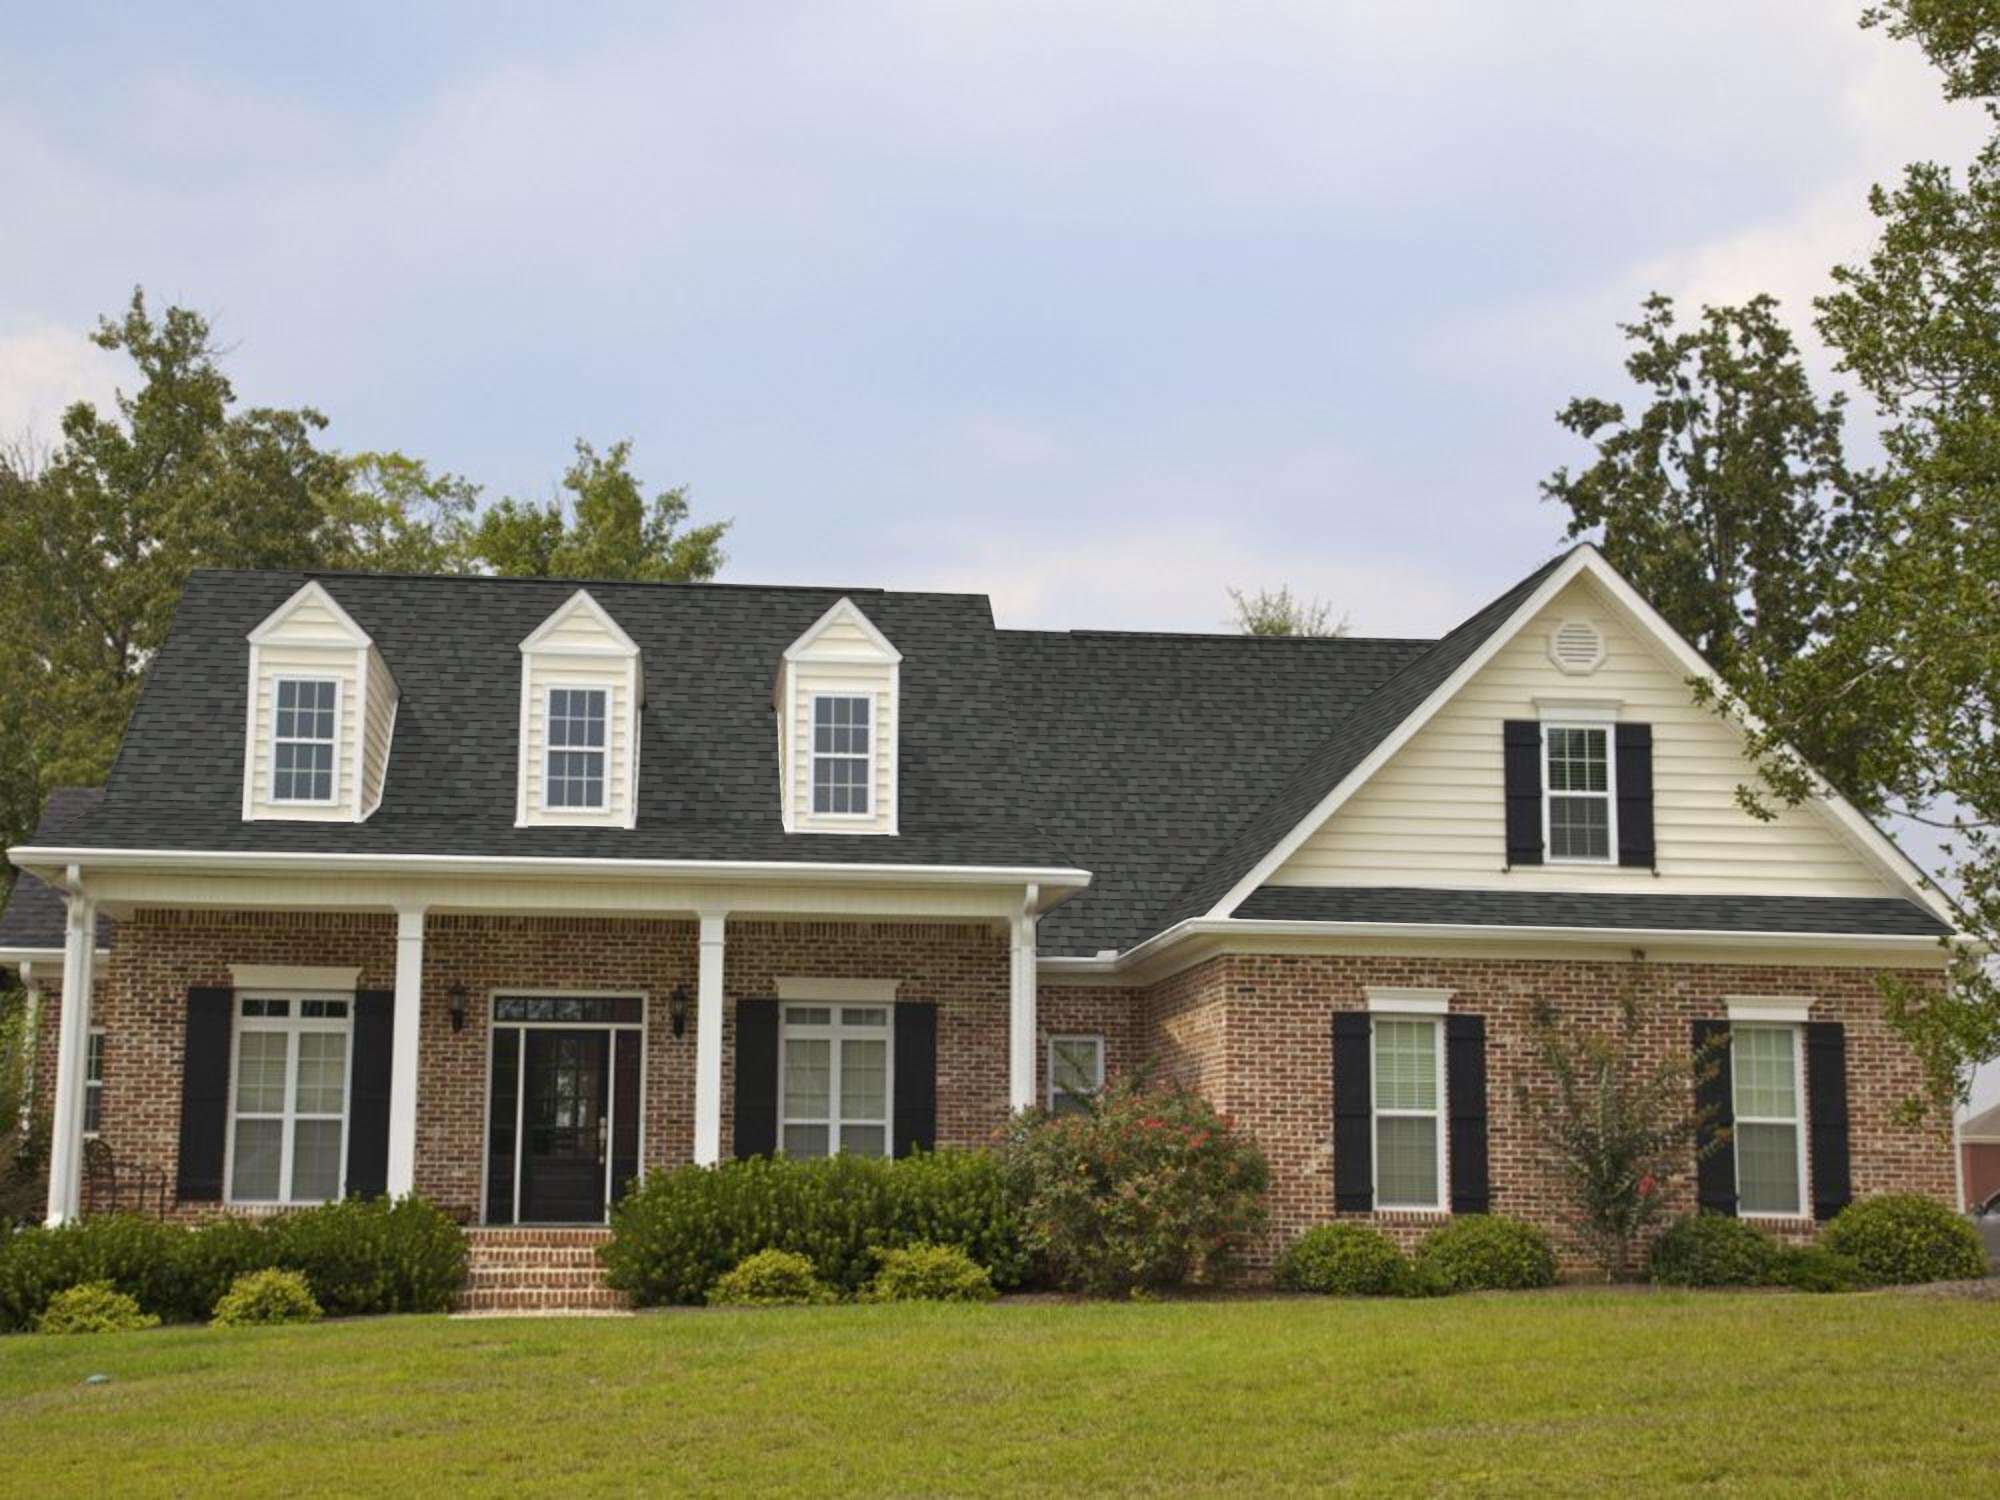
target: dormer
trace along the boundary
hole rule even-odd
[[[639,647],[587,590],[579,589],[519,645],[522,656],[517,826],[635,826],[643,682]]]
[[[364,821],[379,806],[384,789],[399,693],[395,680],[368,635],[319,582],[308,582],[249,633],[246,743],[243,788],[244,820]]]
[[[850,598],[841,598],[785,651],[776,691],[782,808],[785,831],[892,835],[897,832],[898,800],[899,653]]]

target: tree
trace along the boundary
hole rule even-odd
[[[472,571],[473,519],[480,491],[477,485],[450,473],[432,474],[423,462],[396,452],[365,452],[345,458],[345,483],[328,497],[323,550],[327,567],[387,572],[435,574]]]
[[[687,527],[690,509],[685,488],[659,492],[649,502],[629,466],[631,443],[621,439],[602,454],[579,438],[575,459],[561,481],[566,495],[544,505],[505,498],[482,515],[470,539],[471,555],[498,575],[681,582],[712,579],[725,559],[720,545],[730,521]]]
[[[1233,626],[1242,634],[1272,637],[1336,637],[1344,635],[1348,628],[1348,619],[1331,620],[1331,606],[1317,599],[1295,598],[1288,586],[1276,590],[1260,589],[1254,595],[1233,587],[1227,590],[1234,608]]]

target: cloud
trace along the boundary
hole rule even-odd
[[[0,337],[0,443],[26,442],[47,446],[58,437],[62,412],[75,401],[90,401],[107,410],[112,404],[121,367],[117,357],[92,345],[82,330],[42,322]]]

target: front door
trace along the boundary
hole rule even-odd
[[[524,1030],[522,1119],[523,1151],[520,1166],[520,1220],[549,1223],[599,1223],[605,1216],[610,1140],[610,1031],[535,1028]]]

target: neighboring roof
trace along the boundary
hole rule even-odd
[[[1961,1141],[1978,1143],[1985,1142],[2000,1142],[2000,1104],[1996,1104],[1962,1122],[1959,1131]]]
[[[0,916],[0,949],[63,949],[66,938],[66,905],[62,893],[23,871],[16,878]],[[38,844],[64,832],[68,826],[98,805],[104,795],[100,788],[58,787],[51,790],[33,837]],[[99,918],[98,945],[109,945],[111,929],[110,919]]]
[[[1231,914],[1235,919],[1296,922],[1510,926],[1886,936],[1944,936],[1950,929],[1927,909],[1902,898],[1861,898],[1473,890],[1412,887],[1314,887],[1265,885],[1254,892]]]

